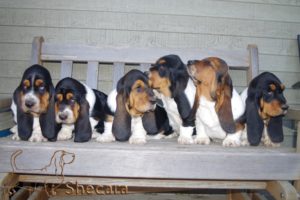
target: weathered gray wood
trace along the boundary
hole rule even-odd
[[[278,1],[272,0],[273,5],[261,0],[259,4],[253,4],[253,1],[240,2],[228,1],[224,1],[212,2],[208,0],[204,0],[198,1],[194,0],[187,3],[180,1],[168,1],[163,4],[161,2],[157,1],[152,2],[151,6],[142,6],[139,0],[131,1],[122,1],[120,0],[116,1],[114,5],[108,2],[91,1],[88,3],[83,3],[79,1],[74,2],[70,0],[67,0],[59,4],[53,2],[45,4],[36,0],[31,0],[28,4],[24,5],[15,0],[13,1],[1,2],[4,8],[36,8],[43,9],[47,8],[50,10],[62,10],[64,13],[66,10],[89,11],[102,11],[134,13],[150,13],[156,15],[186,15],[187,12],[192,16],[203,16],[201,17],[213,16],[217,18],[237,18],[254,20],[276,21],[299,22],[299,6],[285,6],[277,5]],[[299,2],[292,1],[294,2],[290,4],[286,3],[280,3],[278,4],[299,5]],[[93,14],[97,12],[89,12]]]
[[[87,71],[86,84],[90,87],[96,89],[97,89],[98,79],[98,71],[99,63],[96,61],[90,61],[88,62]]]
[[[149,69],[151,66],[151,64],[147,63],[141,63],[140,66],[140,70],[144,72],[145,71],[149,71]]]
[[[70,60],[62,60],[61,65],[61,69],[60,78],[62,79],[66,77],[72,77],[73,62]]]
[[[288,200],[294,200],[298,199],[297,194],[297,192],[293,186],[287,181],[269,181],[267,185],[267,190],[275,199]]]
[[[259,66],[258,53],[258,49],[256,45],[248,45],[249,57],[250,67],[247,72],[247,81],[249,84],[251,80],[259,74]]]
[[[100,29],[104,30],[111,29],[112,24],[120,30],[149,31],[183,33],[203,34],[208,33],[215,35],[219,35],[221,30],[223,35],[236,35],[250,37],[262,37],[260,36],[282,39],[294,39],[299,32],[297,32],[300,28],[300,23],[288,23],[276,21],[269,22],[267,21],[246,20],[235,18],[227,19],[229,18],[201,17],[196,17],[189,15],[165,15],[163,24],[157,25],[161,19],[161,15],[153,15],[153,13],[129,13],[121,12],[117,13],[113,12],[95,12],[66,10],[62,11],[52,10],[44,10],[41,12],[32,14],[36,9],[14,9],[0,8],[0,12],[6,12],[8,15],[2,15],[2,25],[17,25],[26,23],[29,26],[39,26],[67,28],[96,29]],[[57,23],[57,16],[65,19]],[[96,18],[102,18],[101,22],[93,20]],[[15,17],[14,21],[8,20],[13,17]],[[210,24],[214,24],[216,26],[207,26]],[[272,28],[272,31],[264,31]],[[129,23],[134,20],[136,23]],[[78,23],[73,23],[74,20]],[[146,20],[148,23],[144,24]]]
[[[265,181],[224,181],[202,180],[187,180],[165,179],[161,179],[125,178],[113,178],[91,177],[76,177],[64,176],[63,182],[74,182],[78,181],[78,184],[101,185],[124,185],[130,187],[150,187],[165,188],[169,188],[204,189],[225,189],[229,188],[234,189],[252,189],[254,190],[265,189],[267,185]],[[57,184],[62,182],[62,179],[61,177],[53,176],[33,175],[19,175],[19,182],[38,183],[53,183]]]
[[[149,178],[184,179],[207,179],[230,180],[296,180],[300,179],[300,155],[291,149],[285,148],[265,148],[261,147],[229,148],[224,148],[220,145],[201,146],[201,145],[184,146],[180,145],[174,140],[148,141],[147,145],[130,145],[127,143],[122,143],[100,144],[92,141],[88,143],[80,144],[71,142],[40,143],[18,142],[7,139],[1,139],[0,144],[0,172],[8,172],[13,171],[10,162],[11,155],[21,149],[23,151],[15,160],[15,171],[24,173],[47,174],[54,174],[54,167],[50,166],[43,171],[37,169],[42,168],[50,162],[52,156],[57,156],[58,150],[63,150],[70,153],[65,159],[70,159],[70,155],[75,155],[75,161],[64,166],[64,175],[89,176],[124,177],[140,178],[145,177]],[[58,168],[58,174],[62,169]],[[99,160],[99,155],[103,155]]]
[[[78,45],[62,44],[58,44],[44,43],[42,47],[42,60],[65,60],[82,61],[95,60],[105,62],[113,62],[136,63],[153,63],[159,58],[164,55],[173,54],[177,54],[181,57],[184,62],[191,59],[200,59],[211,56],[218,56],[222,58],[227,62],[229,66],[234,67],[242,67],[246,68],[250,65],[248,57],[249,53],[246,49],[244,50],[230,50],[232,51],[224,50],[192,49],[186,49],[183,51],[182,49],[144,48],[115,47],[107,47]]]
[[[31,59],[31,64],[41,64],[41,50],[42,44],[44,41],[43,37],[34,37],[32,44]]]
[[[1,109],[5,109],[9,107],[10,107],[11,103],[11,98],[1,98],[0,101],[0,111]]]
[[[116,89],[117,83],[120,79],[123,75],[124,77],[125,67],[124,69],[125,65],[125,64],[121,62],[114,62],[113,65],[113,82],[112,86],[113,90],[115,87]]]

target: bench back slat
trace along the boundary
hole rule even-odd
[[[71,77],[72,75],[73,66],[73,62],[69,60],[63,60],[61,63],[61,69],[60,78]]]
[[[148,71],[151,66],[151,64],[147,63],[141,63],[140,66],[140,70],[143,71]]]
[[[139,64],[142,71],[148,70],[151,64],[155,62],[159,58],[165,55],[172,54],[178,54],[185,63],[191,59],[201,59],[212,56],[221,58],[225,60],[231,69],[236,70],[243,70],[247,72],[247,81],[248,83],[259,73],[258,68],[258,51],[256,45],[248,45],[247,49],[237,50],[198,49],[189,48],[179,49],[155,48],[144,48],[122,47],[106,47],[81,45],[45,43],[43,37],[35,37],[33,42],[32,59],[32,63],[41,63],[45,61],[56,61],[63,62],[67,61],[80,62],[88,62],[87,84],[93,88],[97,88],[98,69],[99,63],[113,63],[113,87],[115,87],[119,78],[123,76],[125,71],[124,66],[127,64]],[[66,67],[67,72],[61,73],[62,77],[69,73],[70,68]]]
[[[113,87],[111,88],[116,88],[118,80],[124,75],[125,71],[125,63],[121,62],[114,62],[113,65]]]
[[[96,61],[89,61],[87,67],[87,73],[86,84],[92,88],[97,88],[98,80],[98,66],[100,64]]]

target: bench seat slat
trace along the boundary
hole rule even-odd
[[[46,171],[30,170],[43,167],[48,164],[55,151],[62,150],[75,154],[75,159],[73,163],[64,165],[64,175],[89,176],[114,177],[149,178],[184,179],[247,180],[295,180],[300,179],[300,154],[295,153],[295,149],[283,148],[274,149],[261,147],[224,148],[219,144],[215,145],[203,146],[199,145],[185,146],[177,144],[176,139],[155,140],[151,140],[145,145],[131,145],[126,142],[122,143],[118,142],[106,144],[101,144],[93,141],[82,144],[71,141],[61,141],[53,143],[48,142],[40,143],[33,143],[21,141],[12,141],[9,138],[0,140],[0,156],[2,159],[0,163],[0,172],[8,172],[13,170],[10,164],[11,155],[21,148],[24,152],[16,158],[15,162],[19,169],[15,172],[34,174],[55,174],[55,168],[51,165]],[[69,157],[63,157],[67,161]]]

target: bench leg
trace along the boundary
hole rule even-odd
[[[10,193],[9,193],[11,188],[15,187],[18,182],[18,175],[16,174],[11,173],[7,173],[5,174],[1,173],[0,176],[0,187],[1,185],[0,192],[0,199],[3,200],[9,200]]]
[[[297,138],[296,148],[296,152],[299,153],[300,153],[300,121],[298,121],[297,123],[296,121],[297,129],[297,136],[296,140]],[[297,192],[300,192],[300,180],[295,180],[294,183],[294,187],[296,188]]]
[[[287,181],[271,181],[267,183],[267,185],[266,190],[277,200],[297,200],[297,192],[295,188]]]

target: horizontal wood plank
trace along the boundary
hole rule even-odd
[[[29,9],[33,8],[38,9],[68,10],[87,11],[101,11],[133,13],[143,13],[177,15],[207,16],[211,16],[223,18],[233,18],[250,19],[272,21],[300,22],[299,6],[288,6],[264,3],[266,4],[254,4],[253,2],[227,1],[194,0],[182,1],[176,1],[168,0],[163,3],[159,0],[155,0],[149,5],[147,0],[124,0],[126,1],[118,0],[113,4],[106,1],[102,1],[90,0],[84,3],[79,0],[71,1],[73,0],[65,0],[60,2],[59,4],[55,2],[41,2],[37,0],[31,0],[25,4],[21,3],[16,0],[0,2],[0,7],[9,8],[24,8]],[[299,5],[298,1],[295,5]],[[143,5],[147,5],[149,6],[141,6]],[[215,8],[213,9],[207,9],[209,8]]]
[[[200,34],[207,33],[219,35],[221,31],[223,35],[227,35],[253,37],[278,38],[281,39],[294,39],[300,28],[300,21],[296,23],[287,23],[283,22],[246,20],[234,18],[218,18],[214,16],[212,17],[180,15],[159,15],[143,13],[125,13],[123,12],[115,13],[104,11],[105,12],[82,11],[54,10],[45,10],[41,9],[37,13],[35,9],[14,9],[0,8],[0,24],[4,25],[15,26],[51,27],[56,28],[82,28],[109,30],[123,30],[146,31],[168,32],[183,33],[195,33]],[[163,17],[164,23],[160,23]],[[298,10],[300,11],[300,6]]]
[[[64,165],[63,171],[64,175],[91,176],[111,177],[154,178],[179,179],[200,179],[237,180],[291,180],[300,179],[300,155],[296,153],[294,149],[282,148],[247,147],[235,148],[225,148],[220,145],[200,146],[202,145],[179,145],[176,140],[168,140],[150,141],[145,145],[131,145],[126,142],[122,143],[101,144],[92,141],[87,143],[59,142],[51,143],[47,142],[43,143],[34,143],[18,141],[13,141],[9,138],[2,138],[0,141],[0,172],[9,172],[13,171],[12,166],[15,172],[41,174],[55,174],[55,168],[53,164],[45,168],[55,156],[57,160],[62,158],[65,163],[71,163]],[[13,166],[11,163],[11,156],[19,152],[18,156],[13,157]],[[62,150],[66,153],[64,157],[59,156]],[[61,169],[57,167],[57,173],[60,174]],[[71,162],[73,154],[75,159]],[[40,170],[43,166],[46,170]]]
[[[248,51],[246,50],[237,50],[227,51],[223,50],[191,49],[193,48],[182,50],[183,49],[145,48],[115,47],[86,46],[84,45],[56,44],[44,43],[42,49],[42,60],[65,60],[82,61],[95,60],[104,62],[108,62],[143,63],[153,63],[159,58],[163,55],[174,54],[180,55],[181,59],[185,62],[190,59],[200,59],[211,56],[218,56],[222,58],[227,62],[229,66],[236,67],[244,67],[249,66]]]
[[[186,188],[193,189],[191,188],[200,189],[225,189],[229,188],[234,189],[254,189],[256,190],[261,189],[265,189],[267,185],[265,181],[224,181],[202,180],[187,180],[155,179],[128,178],[112,178],[90,177],[76,177],[64,176],[64,183],[69,182],[87,185],[122,185],[130,187],[145,187],[168,188]],[[51,183],[58,184],[62,181],[60,177],[54,176],[32,175],[25,174],[19,176],[19,181],[29,183]]]

